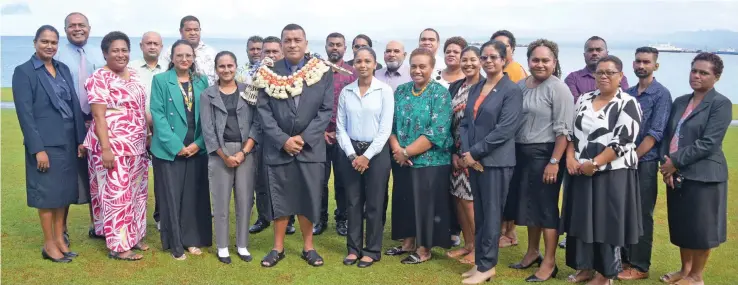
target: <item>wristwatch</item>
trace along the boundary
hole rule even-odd
[[[249,152],[248,152],[242,149],[241,152],[245,155],[243,156],[247,156],[251,153]]]
[[[403,149],[402,153],[404,157],[405,156],[407,158],[409,158],[409,155],[406,149]]]
[[[354,161],[357,157],[357,156],[356,154],[352,154],[348,156],[348,157],[350,161]]]
[[[554,165],[559,163],[559,160],[555,158],[551,158],[549,162],[550,164],[554,164]]]

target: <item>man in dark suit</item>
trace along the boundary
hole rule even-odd
[[[262,259],[262,266],[269,267],[276,265],[284,256],[284,238],[289,216],[297,214],[304,242],[302,256],[311,266],[321,266],[324,262],[313,247],[313,224],[319,222],[320,216],[321,189],[325,168],[324,163],[326,159],[324,133],[332,115],[333,99],[333,74],[321,63],[309,62],[310,58],[306,56],[307,44],[305,30],[297,24],[289,24],[282,31],[281,37],[284,59],[274,63],[272,70],[278,75],[286,77],[292,74],[302,82],[302,88],[283,90],[286,94],[272,88],[280,82],[268,82],[271,86],[259,91],[258,108],[263,130],[263,154],[267,168],[274,223],[275,238],[273,250]],[[306,81],[299,76],[303,74],[319,74],[320,79],[316,81]]]

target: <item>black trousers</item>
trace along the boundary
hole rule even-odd
[[[485,272],[495,267],[498,262],[499,240],[501,233],[501,225],[502,217],[511,179],[514,171],[514,167],[484,167],[484,172],[479,172],[476,170],[469,170],[470,177],[469,178],[474,200],[475,240],[475,262],[480,272]]]
[[[647,162],[640,162],[638,166],[638,174],[640,186],[641,207],[643,230],[643,235],[639,237],[638,244],[630,245],[622,248],[622,258],[623,262],[631,265],[641,272],[648,272],[651,264],[651,256],[652,252],[654,223],[653,214],[658,192],[658,161],[649,161]]]
[[[255,155],[257,156],[257,167],[256,184],[254,193],[256,206],[259,219],[263,221],[271,221],[271,203],[269,195],[269,189],[267,183],[267,167],[265,162],[264,164],[263,149],[261,146],[257,146]]]
[[[344,152],[339,147],[335,165],[337,176],[342,178],[347,203],[346,207],[348,222],[347,250],[349,254],[355,254],[360,257],[367,256],[375,260],[380,260],[384,225],[382,220],[386,194],[386,188],[389,179],[391,165],[388,144],[381,151],[370,160],[370,167],[362,174],[355,170]],[[364,220],[366,220],[366,231],[364,231]],[[363,238],[366,232],[366,239]]]
[[[566,257],[566,265],[576,270],[594,270],[609,279],[614,279],[622,270],[621,247],[608,244],[598,243],[585,243],[570,234],[567,238]]]
[[[341,149],[337,142],[332,145],[326,144],[326,151],[325,174],[323,184],[323,188],[321,200],[321,210],[320,222],[327,222],[328,218],[328,202],[329,192],[328,181],[330,180],[331,172],[331,164],[335,166],[340,150]],[[339,175],[334,175],[334,180],[333,182],[336,205],[336,210],[334,211],[335,221],[346,221],[346,199],[345,190]]]

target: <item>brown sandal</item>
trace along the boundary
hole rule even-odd
[[[450,258],[458,258],[464,255],[466,255],[470,253],[470,251],[465,248],[460,248],[458,249],[457,249],[446,252],[446,256]]]
[[[469,257],[474,255],[474,253],[470,253],[463,257],[464,258],[459,259],[459,262],[463,264],[473,265],[477,265],[475,263],[475,257],[469,258]]]
[[[683,276],[681,275],[681,271],[677,271],[669,273],[668,273],[662,276],[661,276],[659,280],[665,283],[672,284],[677,282],[683,279]]]
[[[518,243],[517,239],[515,239],[502,235],[499,240],[498,247],[500,248],[504,248],[512,246],[516,246],[519,244]]]

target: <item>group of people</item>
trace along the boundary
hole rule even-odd
[[[327,228],[329,177],[334,176],[336,232],[347,237],[347,254],[342,263],[365,268],[380,260],[392,172],[391,236],[401,244],[383,250],[386,256],[406,255],[403,265],[430,261],[432,247],[457,248],[445,254],[471,266],[462,276],[464,284],[478,284],[495,277],[499,248],[518,244],[515,226],[527,226],[528,248],[521,261],[508,267],[521,270],[539,266],[525,281],[540,282],[557,277],[556,253],[559,234],[566,233],[566,265],[577,270],[567,281],[609,285],[614,279],[629,280],[648,278],[653,240],[653,216],[660,174],[666,185],[670,240],[679,247],[683,268],[660,278],[669,284],[703,284],[703,270],[711,250],[726,241],[727,162],[720,146],[732,118],[731,101],[713,88],[724,68],[719,55],[699,53],[692,62],[688,80],[694,92],[672,99],[668,89],[655,80],[659,52],[649,47],[637,48],[632,66],[639,82],[629,89],[621,59],[608,54],[606,40],[593,36],[583,45],[586,67],[561,79],[558,44],[542,38],[527,45],[528,70],[512,59],[517,45],[513,33],[502,29],[477,49],[460,37],[451,37],[443,43],[444,65],[435,61],[441,41],[437,30],[423,30],[407,61],[404,45],[390,40],[384,51],[384,68],[379,63],[370,38],[361,34],[352,41],[353,60],[345,63],[346,38],[338,32],[326,36],[326,60],[307,54],[307,32],[296,23],[285,26],[279,37],[247,39],[248,63],[241,65],[231,51],[217,51],[200,40],[200,22],[195,16],[184,16],[179,25],[182,38],[163,51],[162,37],[151,31],[141,39],[142,61],[130,61],[131,41],[123,32],[110,32],[102,39],[101,54],[87,44],[91,25],[82,13],[72,13],[64,20],[68,43],[59,43],[59,32],[48,24],[39,28],[34,38],[35,53],[14,71],[12,89],[26,151],[27,204],[38,209],[45,241],[41,256],[55,262],[69,263],[78,255],[71,250],[65,222],[70,204],[90,203],[90,237],[105,239],[110,259],[139,260],[149,247],[145,242],[149,166],[153,164],[156,219],[163,247],[178,261],[211,246],[214,225],[218,260],[230,264],[229,205],[233,194],[236,212],[236,247],[239,258],[250,262],[249,236],[274,224],[274,246],[260,262],[263,267],[275,266],[285,257],[284,236],[295,232],[294,221],[299,222],[304,244],[301,256],[312,267],[324,264],[312,241]],[[255,199],[259,216],[255,225],[248,227]],[[563,207],[559,210],[559,192],[563,184]]]

